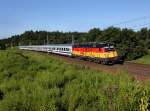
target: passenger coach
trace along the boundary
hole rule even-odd
[[[72,56],[72,45],[70,44],[54,44],[52,45],[39,45],[25,46],[19,46],[20,49],[27,50],[38,51],[52,53],[59,54],[63,55]]]

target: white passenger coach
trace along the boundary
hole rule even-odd
[[[51,45],[38,45],[24,46],[19,46],[19,49],[25,50],[38,51],[52,53],[59,54],[63,55],[72,56],[72,44],[55,44]]]

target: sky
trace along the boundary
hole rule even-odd
[[[0,38],[3,38],[11,36],[16,34],[20,34],[26,31],[30,30],[34,30],[34,31],[38,30],[55,31],[65,31],[63,32],[73,31],[86,32],[95,27],[98,28],[104,29],[108,27],[113,25],[119,27],[134,27],[141,26],[140,25],[149,23],[149,28],[150,24],[150,0],[0,0]],[[147,16],[147,18],[130,23],[122,24],[116,25],[119,23],[130,20],[134,20],[136,18],[144,17]]]

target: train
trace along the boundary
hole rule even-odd
[[[112,44],[108,43],[81,43],[79,44],[59,44],[43,45],[39,45],[23,46],[19,46],[19,49],[26,50],[36,51],[45,52],[56,54],[72,57],[77,57],[84,60],[88,60],[96,62],[102,64],[115,64],[120,63],[118,64],[123,64],[124,60],[122,56],[119,56],[116,49]]]

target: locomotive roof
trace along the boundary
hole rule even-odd
[[[111,46],[113,44],[102,42],[104,43],[97,43],[93,42],[95,43],[85,43],[75,44],[74,47],[102,47]]]

